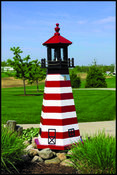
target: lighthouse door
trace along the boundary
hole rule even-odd
[[[56,129],[48,129],[48,144],[56,144]]]

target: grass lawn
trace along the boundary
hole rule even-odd
[[[87,122],[102,121],[106,121],[115,119],[115,109],[116,111],[115,104],[115,91],[103,90],[85,90],[73,90],[73,94],[75,103],[76,111],[79,123],[80,122]]]
[[[111,78],[106,78],[107,86],[107,88],[116,88],[116,76],[112,76]]]
[[[1,78],[11,77],[14,76],[14,72],[8,72],[10,71],[6,72],[2,72],[1,74]]]
[[[9,77],[10,76],[6,73],[5,72],[1,73],[1,78]]]
[[[13,88],[2,88],[1,95],[1,104],[2,123],[6,123],[7,120],[16,120],[17,123],[22,124],[28,123],[31,124],[35,124],[40,123],[40,119],[42,106],[43,94],[43,90],[44,84],[40,85],[40,89],[43,89],[38,93],[36,92],[36,88],[33,90],[35,86],[27,86],[27,94],[32,94],[32,96],[23,96],[23,87]],[[74,100],[75,100],[75,104],[78,120],[78,122],[88,122],[99,121],[114,120],[115,118],[115,91],[103,90],[77,90],[73,90]]]
[[[111,76],[110,78],[106,78],[107,88],[116,88],[116,76]],[[79,88],[85,88],[86,79],[81,79],[81,87]]]

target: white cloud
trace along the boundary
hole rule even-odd
[[[110,16],[99,20],[94,21],[93,23],[99,24],[103,24],[115,22],[115,17],[114,16]]]
[[[88,22],[85,20],[80,20],[76,22],[79,24],[84,24]]]

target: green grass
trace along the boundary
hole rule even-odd
[[[106,121],[115,119],[115,112],[116,108],[115,107],[115,91],[103,90],[73,90],[73,94],[75,103],[76,111],[79,123],[80,122],[89,122],[102,121]]]
[[[23,87],[17,88],[2,88],[1,95],[1,99],[2,103],[1,107],[2,107],[1,111],[2,117],[2,121],[4,124],[8,120],[16,120],[17,123],[22,124],[35,124],[40,123],[41,111],[42,109],[43,91],[44,84],[40,85],[40,89],[43,89],[38,93],[36,92],[36,88],[33,90],[35,86],[27,86],[26,90],[27,94],[31,94],[34,96],[22,96],[23,94]],[[115,91],[103,90],[73,90],[73,94],[75,103],[76,111],[78,119],[78,122],[88,122],[99,121],[114,120],[115,118]]]
[[[116,76],[112,76],[111,78],[106,78],[107,86],[107,88],[116,88]]]
[[[32,128],[34,127],[31,128],[23,129],[22,139],[25,140],[27,140],[31,145],[32,141],[32,138],[37,137],[38,137],[39,132],[39,128]]]
[[[3,73],[1,73],[1,78],[5,78],[10,76],[5,72]]]
[[[15,73],[13,72],[7,71],[9,72],[2,72],[1,74],[1,78],[12,77],[13,77]]]
[[[88,136],[86,136],[86,140],[84,142],[84,146],[80,141],[79,145],[78,143],[72,147],[71,152],[73,154],[69,155],[68,155],[73,164],[71,165],[73,166],[77,169],[78,169],[79,174],[115,174],[116,172],[116,141],[115,137],[111,136],[111,138],[108,134],[107,137],[104,131],[102,132],[98,132],[98,134],[94,134],[91,139],[88,139]]]
[[[116,76],[111,76],[110,78],[106,78],[107,88],[116,88]],[[81,87],[79,88],[85,88],[85,85],[86,81],[87,80],[83,79],[81,81]]]
[[[40,122],[40,118],[42,105],[43,95],[43,91],[37,94],[35,90],[29,91],[27,89],[27,94],[34,94],[37,96],[19,96],[23,94],[23,90],[21,88],[20,91],[16,91],[18,90],[13,88],[10,88],[10,91],[8,88],[4,88],[6,89],[2,90],[2,109],[1,113],[2,115],[2,120],[5,124],[7,120],[12,120],[12,119],[16,120],[16,122],[21,124],[22,123],[38,123]],[[14,89],[14,91],[12,90]]]
[[[23,151],[26,146],[23,144],[24,140],[19,137],[18,137],[16,132],[12,133],[14,132],[10,131],[6,128],[5,129],[2,125],[1,144],[1,170],[4,171],[11,173],[10,169],[13,168],[16,170],[17,170],[16,166],[18,162],[19,164],[21,160],[22,162],[21,155],[25,154],[24,153],[24,151]]]

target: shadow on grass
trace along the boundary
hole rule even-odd
[[[30,91],[30,93],[27,89],[26,94],[27,95],[24,95],[23,91],[22,94],[14,94],[14,96],[41,96],[44,94],[44,90],[40,90],[39,92],[34,91]]]
[[[42,93],[40,94],[25,94],[27,95],[21,94],[16,94],[18,95],[15,94],[14,96],[42,96],[44,94]]]

